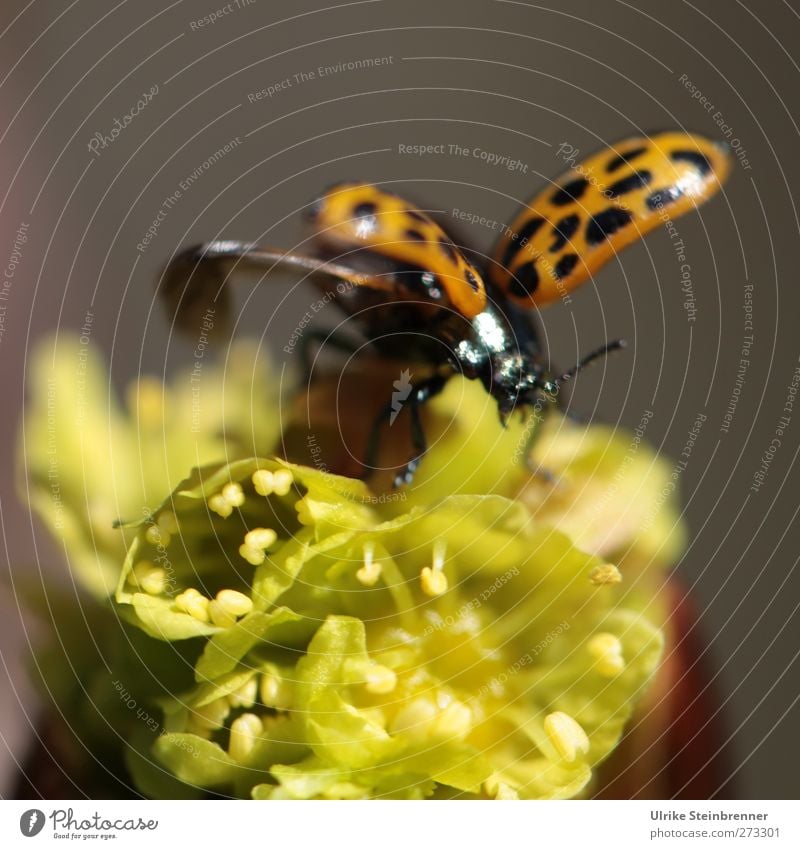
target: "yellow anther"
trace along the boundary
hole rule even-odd
[[[291,705],[291,684],[285,681],[276,675],[267,672],[262,675],[259,690],[261,702],[268,707],[279,709],[288,709]]]
[[[295,506],[298,516],[298,521],[303,525],[307,526],[313,524],[314,520],[308,504],[305,498],[295,501]]]
[[[470,732],[473,722],[472,712],[468,706],[460,702],[453,702],[442,711],[435,722],[435,732],[437,736],[452,738],[463,738]]]
[[[244,540],[245,544],[254,548],[261,549],[267,549],[275,543],[278,537],[276,531],[272,529],[259,527],[251,530],[246,533]]]
[[[164,568],[156,567],[150,560],[142,560],[135,565],[129,578],[130,581],[145,592],[152,595],[159,595],[165,591],[167,580],[167,576]]]
[[[140,585],[147,594],[154,595],[159,595],[163,593],[166,587],[167,579],[165,570],[161,568],[153,568],[145,575],[138,579]]]
[[[236,690],[228,695],[228,699],[232,707],[239,707],[248,708],[252,707],[256,700],[258,693],[258,684],[257,677],[254,675]]]
[[[230,711],[230,704],[226,698],[218,698],[205,705],[195,708],[190,715],[192,723],[201,728],[212,729],[217,729],[222,727]]]
[[[596,660],[596,667],[601,674],[607,677],[613,677],[622,671],[625,667],[622,642],[614,635],[604,631],[593,636],[587,643],[588,650]]]
[[[228,628],[235,624],[236,618],[229,612],[225,608],[218,600],[211,600],[208,606],[208,610],[211,621],[215,626],[222,628]]]
[[[500,800],[510,800],[519,799],[518,793],[510,785],[505,782],[496,774],[486,780],[483,785],[484,792],[489,798]]]
[[[496,793],[494,797],[497,800],[517,800],[520,798],[518,793],[510,785],[500,782]]]
[[[444,573],[429,567],[425,567],[421,570],[420,579],[423,592],[432,597],[441,595],[448,590],[448,582]]]
[[[423,739],[428,736],[431,722],[437,717],[438,709],[431,700],[420,697],[401,707],[395,716],[390,729],[392,734],[403,733],[412,738]]]
[[[171,538],[169,533],[163,530],[158,524],[154,525],[150,525],[145,532],[145,538],[151,545],[164,547],[168,546]]]
[[[439,540],[433,545],[432,566],[422,568],[420,576],[423,592],[430,596],[437,596],[443,594],[448,588],[448,581],[443,571],[445,562],[446,550],[446,542],[443,540]]]
[[[364,564],[356,573],[357,580],[364,586],[374,586],[380,577],[382,570],[381,563],[374,563],[374,543],[369,542],[364,544],[363,550],[364,558]]]
[[[249,597],[238,591],[229,589],[225,589],[218,592],[215,599],[229,615],[236,617],[241,617],[251,612],[253,608],[253,602]]]
[[[266,558],[265,552],[262,549],[251,546],[245,543],[239,546],[239,554],[249,563],[254,566],[258,566],[264,562]]]
[[[244,504],[245,496],[240,484],[236,482],[232,482],[225,485],[222,490],[221,495],[226,502],[233,507],[238,507]]]
[[[257,494],[267,497],[274,491],[274,480],[272,471],[260,469],[253,473],[251,479]]]
[[[244,762],[250,755],[263,731],[263,725],[259,717],[251,713],[245,713],[235,719],[231,725],[228,751],[231,757],[238,762]]]
[[[544,729],[550,742],[562,759],[570,763],[574,762],[579,755],[588,753],[590,746],[590,742],[584,730],[576,720],[564,712],[557,711],[547,715],[544,720]]]
[[[366,682],[365,687],[368,692],[375,694],[386,694],[392,692],[395,688],[397,684],[397,676],[395,672],[388,667],[378,664],[373,664],[367,671],[365,676]]]
[[[129,579],[132,583],[139,584],[141,581],[156,565],[150,560],[141,560],[135,564],[130,574]]]
[[[595,585],[616,584],[622,582],[622,576],[619,570],[614,564],[609,563],[593,568],[589,577],[591,582]]]
[[[232,514],[233,509],[229,503],[224,499],[222,495],[217,494],[208,499],[209,508],[223,518],[226,518]]]
[[[202,622],[209,622],[209,599],[202,595],[195,589],[189,588],[175,598],[175,604],[178,609],[183,612]]]
[[[287,495],[291,488],[294,481],[293,475],[291,471],[287,469],[281,469],[273,472],[273,489],[275,493],[280,496]]]
[[[168,535],[173,535],[178,533],[179,528],[176,516],[171,510],[165,510],[157,517],[157,524],[160,530]]]

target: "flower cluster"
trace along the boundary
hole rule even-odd
[[[155,798],[213,794],[260,798],[570,798],[590,792],[597,765],[613,751],[662,654],[659,612],[648,589],[653,574],[678,551],[683,539],[671,505],[664,503],[644,534],[642,518],[659,497],[667,470],[645,446],[604,428],[571,424],[555,413],[540,426],[535,457],[557,484],[513,461],[515,444],[526,437],[524,421],[503,430],[479,386],[454,379],[429,412],[436,441],[406,499],[377,499],[364,482],[278,458],[260,446],[278,447],[277,407],[255,407],[252,392],[239,393],[240,410],[226,409],[240,431],[221,430],[222,413],[212,415],[188,458],[186,433],[166,418],[159,418],[160,448],[141,446],[142,420],[115,413],[103,436],[113,461],[92,481],[78,475],[80,458],[61,472],[72,488],[58,510],[70,509],[73,531],[65,541],[85,585],[96,591],[116,567],[116,592],[93,603],[110,615],[108,665],[115,667],[91,691],[105,720],[140,792]],[[54,511],[38,449],[46,435],[30,425],[26,440],[37,509],[54,525]],[[162,721],[156,730],[114,706],[113,682],[119,682]],[[112,545],[99,546],[90,529],[114,513],[126,519]],[[85,434],[73,422],[62,423],[59,438],[86,454]],[[140,483],[158,477],[164,488],[156,505]],[[213,397],[223,398],[222,370],[206,377]],[[178,482],[171,473],[181,461],[188,476]],[[99,387],[105,385],[101,367],[94,363]],[[171,387],[160,387],[160,399],[171,397]],[[87,502],[99,511],[84,515]]]

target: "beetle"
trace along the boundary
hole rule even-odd
[[[395,194],[366,182],[343,182],[330,187],[310,208],[309,217],[316,230],[313,253],[308,255],[234,241],[215,241],[187,249],[169,261],[161,280],[161,292],[173,321],[183,330],[198,326],[200,316],[211,301],[221,319],[231,310],[226,282],[233,272],[250,269],[289,269],[308,277],[356,321],[369,345],[380,355],[425,364],[431,372],[409,390],[405,404],[409,408],[414,455],[395,477],[395,487],[410,483],[427,447],[419,409],[443,389],[454,373],[479,381],[496,401],[502,423],[515,411],[557,405],[561,387],[590,362],[624,345],[620,339],[606,343],[562,374],[551,373],[546,364],[534,320],[535,311],[564,297],[593,276],[616,253],[658,226],[695,208],[716,193],[730,172],[731,156],[726,146],[692,133],[664,132],[627,139],[605,148],[576,165],[523,206],[503,233],[488,259],[480,269],[433,218]],[[375,423],[363,465],[370,470],[377,455],[381,424],[397,413],[397,402],[389,401]]]

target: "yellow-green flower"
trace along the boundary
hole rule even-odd
[[[176,375],[168,384],[147,375],[127,387],[124,405],[118,398],[104,363],[93,351],[77,347],[72,339],[64,335],[41,342],[32,360],[29,384],[30,396],[19,441],[21,491],[66,550],[74,575],[93,595],[106,596],[113,592],[125,552],[125,535],[114,527],[117,520],[134,520],[159,504],[192,467],[214,460],[247,455],[272,448],[279,432],[276,385],[267,363],[250,343],[235,344],[225,364],[201,363]]]
[[[628,434],[572,424],[553,412],[544,425],[519,420],[502,429],[492,402],[475,383],[453,379],[429,410],[428,425],[433,445],[411,490],[381,500],[361,481],[276,458],[279,410],[264,403],[255,413],[247,392],[241,394],[235,440],[220,435],[219,419],[200,435],[194,460],[179,437],[161,440],[163,462],[146,488],[109,464],[90,480],[76,468],[68,502],[76,527],[65,543],[93,567],[91,529],[100,513],[82,519],[85,501],[71,494],[86,493],[113,516],[129,518],[127,554],[110,545],[102,550],[102,575],[117,571],[112,609],[121,623],[116,663],[134,688],[143,673],[135,661],[145,645],[154,658],[140,692],[161,724],[147,734],[127,717],[119,732],[128,739],[127,765],[140,790],[152,796],[193,796],[208,791],[252,798],[571,798],[589,792],[595,767],[612,752],[659,661],[663,642],[649,576],[676,555],[683,540],[673,507],[662,495],[666,473],[663,463]],[[117,410],[108,426],[107,396],[96,395],[98,431],[123,457],[127,474],[150,461],[131,439],[137,424]],[[556,482],[531,474],[523,456],[530,426],[539,428],[534,457]],[[42,468],[33,468],[39,506],[49,504]],[[80,443],[82,436],[66,418],[60,438]],[[97,570],[81,567],[81,580],[97,590]],[[232,390],[215,370],[218,398]],[[266,439],[247,431],[256,421]]]

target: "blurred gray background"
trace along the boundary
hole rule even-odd
[[[739,156],[722,197],[677,224],[690,268],[687,290],[670,236],[661,229],[608,265],[592,286],[543,315],[550,354],[562,365],[609,337],[627,336],[632,350],[581,380],[574,400],[601,420],[634,427],[647,409],[655,411],[646,437],[670,458],[681,454],[698,413],[707,416],[680,484],[693,542],[676,570],[693,592],[724,707],[740,795],[797,798],[798,711],[798,508],[800,405],[795,411],[760,489],[749,489],[774,437],[800,353],[796,185],[800,184],[798,104],[800,21],[797,2],[545,0],[541,3],[443,0],[366,0],[348,3],[197,0],[180,2],[80,0],[71,3],[4,0],[0,16],[0,261],[6,269],[21,225],[27,237],[8,294],[0,348],[3,556],[17,575],[40,567],[64,573],[61,557],[16,499],[12,473],[27,354],[46,331],[76,334],[89,310],[95,315],[90,345],[113,357],[113,376],[120,384],[141,370],[159,372],[185,363],[188,349],[168,338],[166,321],[153,301],[154,281],[165,259],[182,245],[211,238],[257,239],[289,247],[304,237],[297,210],[331,182],[347,178],[382,181],[433,210],[463,209],[503,222],[541,183],[565,170],[558,146],[566,143],[585,153],[630,134],[679,127],[735,143]],[[28,638],[13,591],[0,599],[4,682],[0,686],[6,783],[35,719],[20,668]],[[300,295],[276,309],[275,295],[262,286],[243,320],[260,334],[268,316],[275,348],[305,309]],[[439,144],[476,147],[523,162],[527,174],[487,164],[473,157],[401,155],[398,144]],[[144,250],[137,248],[167,198],[213,153],[236,139],[233,149],[200,175],[169,210]],[[746,284],[752,284],[754,344],[743,383],[737,385]],[[496,234],[485,227],[461,225],[456,234],[487,252]],[[117,137],[92,151],[147,91],[151,100]],[[723,419],[734,392],[739,400],[727,430]]]

